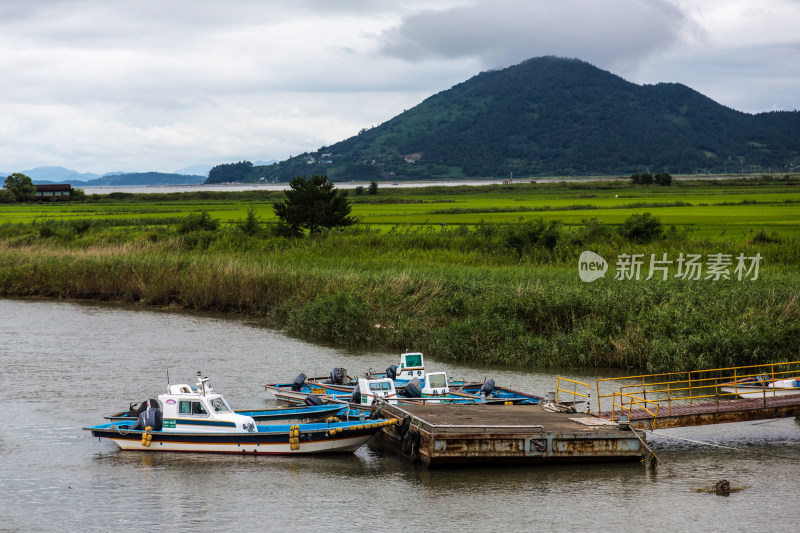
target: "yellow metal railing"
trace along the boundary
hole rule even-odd
[[[612,416],[617,403],[617,397],[629,399],[629,411],[634,398],[640,403],[665,405],[670,415],[673,404],[692,404],[699,401],[708,402],[737,398],[746,392],[742,388],[744,379],[759,384],[757,390],[748,392],[748,397],[762,397],[766,405],[766,398],[776,396],[783,390],[796,389],[800,395],[800,390],[793,385],[788,387],[775,386],[776,382],[790,379],[800,381],[800,361],[765,364],[714,369],[609,378],[603,378],[596,380],[597,411],[612,409]]]
[[[560,403],[559,393],[571,394],[574,402],[578,398],[584,398],[586,401],[586,411],[589,412],[590,408],[590,401],[591,385],[578,381],[567,378],[559,377],[557,378],[556,395],[556,403]],[[566,384],[572,384],[572,391],[566,388],[562,388],[562,381]],[[578,392],[578,387],[581,387],[581,391],[585,386],[586,392],[585,394]]]
[[[628,414],[628,420],[631,420],[631,412],[635,405],[641,410],[649,414],[652,418],[651,429],[654,429],[656,420],[660,406],[659,402],[636,397],[635,395],[624,393],[614,393],[612,398],[611,421],[620,420],[622,414],[627,410]],[[648,409],[648,405],[655,405],[655,410]],[[620,412],[619,418],[615,412],[618,408]],[[627,398],[627,407],[625,401]]]

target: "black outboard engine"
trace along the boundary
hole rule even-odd
[[[140,404],[138,408],[134,410],[131,414],[132,416],[136,416],[137,418],[144,412],[148,409],[148,403],[151,408],[158,408],[161,406],[156,399],[150,399],[145,401]]]
[[[309,406],[316,406],[323,405],[323,401],[318,396],[313,394],[308,394],[310,395],[307,395],[304,403]]]
[[[330,383],[338,385],[343,385],[344,383],[346,372],[344,368],[337,368],[332,369],[330,373]]]
[[[361,395],[360,386],[356,385],[352,394],[350,402],[353,403],[360,404],[361,402]]]
[[[134,430],[143,430],[149,426],[154,431],[161,431],[163,426],[163,415],[158,403],[153,400],[149,400],[143,404],[149,404],[149,408],[146,407],[144,411],[139,414],[137,421],[131,429]]]
[[[484,393],[484,396],[489,397],[493,391],[495,387],[495,383],[493,379],[487,379],[480,388],[479,393]]]
[[[422,387],[421,382],[418,378],[414,378],[405,385],[405,393],[406,397],[411,398],[422,398]]]
[[[306,379],[306,376],[303,372],[296,377],[291,386],[291,390],[296,392],[301,390],[304,384]]]
[[[394,365],[394,364],[389,366],[386,370],[386,375],[389,379],[396,380],[397,372],[397,365]]]

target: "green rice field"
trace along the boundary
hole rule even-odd
[[[376,196],[350,194],[354,214],[362,224],[384,231],[398,225],[439,225],[492,223],[507,224],[532,219],[557,220],[569,225],[576,225],[587,219],[594,218],[610,224],[619,224],[634,213],[650,212],[665,224],[689,228],[696,236],[709,237],[724,235],[745,237],[749,232],[764,229],[788,235],[800,229],[800,184],[732,186],[708,185],[661,187],[635,187],[620,183],[603,183],[593,187],[591,183],[538,185],[532,184],[478,187],[436,187],[416,189],[382,189]],[[122,198],[112,201],[94,201],[77,204],[17,204],[0,206],[0,223],[28,223],[36,220],[59,219],[118,219],[143,218],[156,223],[160,219],[166,222],[193,212],[207,211],[212,217],[224,222],[240,221],[251,208],[264,221],[273,220],[272,202],[281,196],[276,192],[254,193],[213,193],[201,200],[176,194],[167,199],[146,201]]]

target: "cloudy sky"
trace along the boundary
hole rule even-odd
[[[748,112],[800,109],[800,0],[405,0],[136,0],[10,0],[0,2],[0,171],[12,172],[47,165],[62,165],[82,172],[141,171],[174,171],[188,165],[281,159],[345,139],[365,127],[382,123],[434,94],[485,70],[512,65],[532,56],[553,55],[580,58],[637,83],[680,82],[729,107]]]

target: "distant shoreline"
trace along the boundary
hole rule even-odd
[[[115,192],[146,193],[164,193],[206,191],[249,191],[253,190],[274,191],[286,190],[290,187],[288,181],[278,183],[238,183],[186,185],[133,185],[111,186],[94,186],[76,187],[83,189],[86,194],[109,194]],[[416,188],[432,186],[466,186],[503,185],[508,180],[499,178],[488,178],[487,179],[455,180],[407,181],[394,182],[378,181],[379,187],[386,188]],[[586,177],[555,177],[535,178],[514,180],[512,184],[529,183],[585,182],[606,181],[627,181],[628,177],[596,176]],[[758,178],[761,174],[742,175],[734,174],[703,176],[692,175],[674,176],[675,180],[715,180],[749,178]],[[338,189],[354,189],[359,186],[368,186],[370,181],[350,181],[346,182],[335,182]]]

